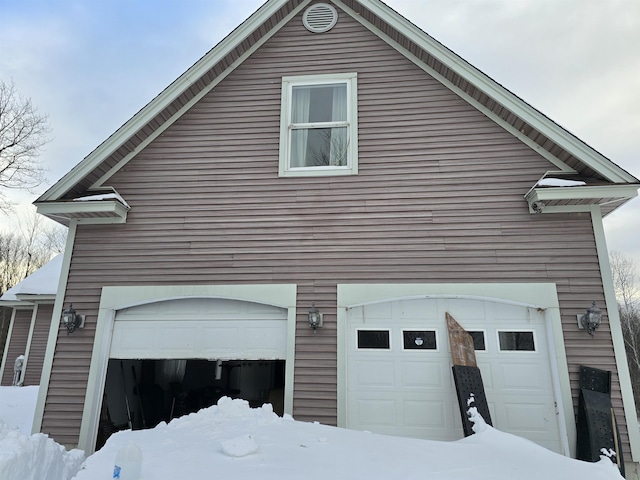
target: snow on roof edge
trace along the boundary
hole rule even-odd
[[[0,301],[14,302],[19,300],[16,295],[55,295],[57,292],[60,274],[62,268],[63,254],[59,254],[42,267],[8,290],[0,297]]]

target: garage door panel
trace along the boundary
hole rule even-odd
[[[169,350],[173,351],[177,354],[190,351],[198,346],[198,330],[196,326],[190,326],[186,328],[175,328],[171,326],[163,326],[153,332],[154,347],[160,350]]]
[[[520,398],[516,404],[505,400],[503,407],[505,424],[512,429],[516,429],[523,432],[544,432],[548,431],[550,422],[555,420],[553,412],[550,412],[547,403],[522,403]]]
[[[203,328],[203,341],[211,349],[224,351],[225,349],[234,351],[239,342],[240,336],[240,328],[238,327],[224,326],[219,324],[214,327],[207,327]]]
[[[395,364],[391,361],[377,361],[366,360],[355,362],[354,368],[352,369],[355,373],[357,383],[361,388],[365,390],[389,387],[395,387],[396,383],[396,379]]]
[[[351,413],[356,423],[362,429],[392,428],[396,426],[398,422],[397,413],[399,410],[396,405],[397,400],[394,398],[387,397],[385,398],[374,398],[358,400],[353,406]]]
[[[259,351],[278,351],[286,349],[286,338],[275,322],[264,321],[266,322],[261,322],[259,326],[245,326],[241,327],[239,333],[240,337],[245,344],[245,349],[256,352]]]
[[[493,365],[487,361],[482,363],[478,362],[478,368],[480,369],[483,383],[486,391],[488,391],[495,388],[495,383],[493,379],[494,372]]]
[[[546,396],[549,383],[549,378],[540,367],[540,363],[521,362],[515,362],[495,364],[493,369],[496,373],[496,384],[498,389],[505,390],[522,390],[534,393],[541,393]]]
[[[446,312],[451,313],[459,323],[465,322],[475,323],[486,318],[488,314],[486,310],[488,307],[485,302],[478,300],[466,300],[462,303],[457,299],[455,300],[452,299],[448,300],[441,300],[440,302],[441,306],[444,306],[444,311],[442,311],[439,321],[441,322]]]
[[[347,427],[389,434],[441,440],[452,440],[464,437],[451,366],[451,356],[444,314],[448,311],[467,331],[484,331],[485,349],[476,353],[494,426],[502,430],[522,436],[558,452],[562,452],[549,357],[546,346],[546,328],[543,315],[533,309],[521,306],[481,300],[457,299],[419,299],[394,301],[382,306],[353,308],[349,311],[347,330]],[[391,340],[389,348],[357,350],[356,336],[359,329],[387,330]],[[403,345],[403,332],[435,331],[437,338],[437,349],[417,349]],[[520,332],[532,332],[536,351],[500,350],[499,335],[500,331],[509,333],[511,342],[505,348],[531,348],[520,341]],[[370,310],[378,313],[385,312],[372,318],[367,314]]]
[[[402,380],[401,387],[412,388],[435,388],[442,389],[448,382],[448,377],[443,374],[441,365],[434,363],[405,361],[400,363],[400,367],[402,376]]]
[[[425,401],[427,400],[406,400],[402,402],[401,407],[406,416],[405,421],[405,426],[411,429],[417,430],[427,428],[443,429],[451,428],[451,419],[450,412],[447,411],[447,406],[445,402],[441,400]]]
[[[156,302],[118,311],[116,315],[110,349],[110,358],[132,358],[165,359],[178,358],[270,360],[286,358],[287,332],[287,315],[285,309],[248,302],[231,300],[191,298],[178,300]],[[178,318],[185,315],[188,319]]]

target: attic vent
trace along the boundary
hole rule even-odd
[[[311,6],[304,12],[303,21],[304,26],[310,31],[314,33],[321,33],[329,31],[337,22],[338,18],[338,14],[335,8],[331,5],[324,3],[318,3]]]

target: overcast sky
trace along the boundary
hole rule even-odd
[[[53,138],[41,157],[48,171],[48,182],[33,194],[14,195],[14,199],[27,204],[54,183],[252,13],[264,2],[255,0],[0,0],[0,79],[13,81],[21,94],[30,98],[40,111],[49,115]],[[640,0],[387,0],[385,2],[456,53],[635,176],[640,178]],[[635,199],[605,219],[609,248],[624,252],[640,265],[640,199]],[[12,224],[2,216],[4,228]]]

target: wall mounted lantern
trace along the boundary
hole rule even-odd
[[[71,303],[66,311],[64,311],[62,315],[62,324],[66,327],[67,331],[67,335],[74,332],[76,329],[83,328],[85,320],[85,316],[77,314]]]
[[[313,302],[308,314],[308,319],[310,327],[312,328],[315,335],[317,330],[317,329],[323,326],[323,315],[315,305]]]
[[[596,306],[596,302],[594,300],[592,306],[587,310],[585,314],[577,315],[579,328],[586,329],[588,333],[592,336],[594,336],[596,330],[599,326],[602,320],[602,313],[600,309]]]

